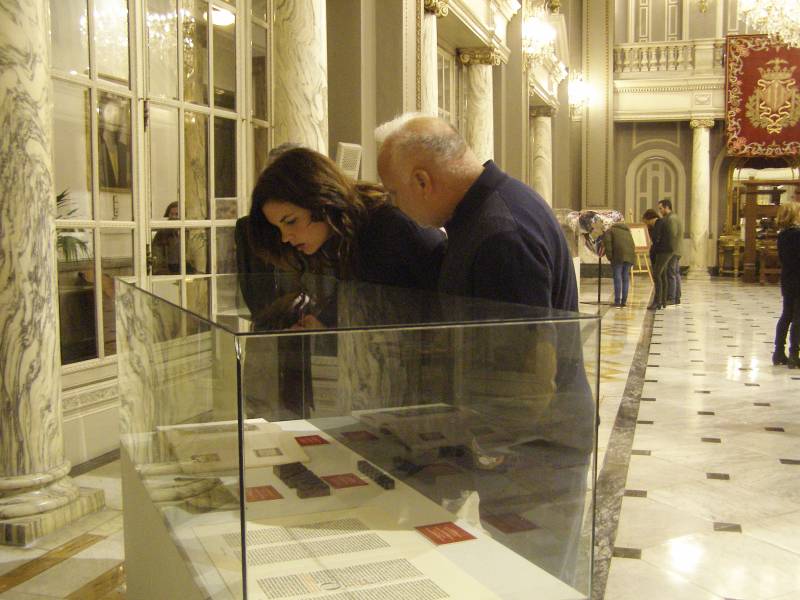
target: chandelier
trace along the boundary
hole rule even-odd
[[[749,27],[755,30],[768,34],[774,41],[795,47],[800,47],[800,0],[739,0],[739,9],[740,13]]]

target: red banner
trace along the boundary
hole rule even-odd
[[[757,35],[728,36],[726,60],[726,125],[728,154],[738,156],[800,156],[800,71],[800,48],[791,48],[771,41],[767,36]]]

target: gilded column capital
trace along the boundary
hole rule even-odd
[[[690,126],[692,129],[701,128],[713,128],[714,124],[714,119],[708,118],[702,118],[698,119],[694,119],[690,120]]]
[[[536,106],[531,106],[529,110],[530,116],[535,117],[553,117],[556,112],[556,108],[548,105],[538,105]]]
[[[433,14],[437,17],[445,17],[449,12],[449,8],[448,4],[449,0],[424,0],[424,8],[427,13]]]
[[[474,65],[478,64],[499,66],[508,62],[499,51],[492,47],[476,47],[474,48],[459,48],[457,52],[460,62],[464,65]]]

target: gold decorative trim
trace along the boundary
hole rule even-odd
[[[552,117],[556,115],[557,109],[554,107],[547,105],[543,105],[541,106],[530,106],[529,112],[531,117]]]
[[[424,0],[424,8],[426,12],[433,14],[437,17],[441,18],[447,16],[449,12],[449,6],[448,4],[449,0]]]
[[[498,50],[492,47],[477,47],[473,48],[459,48],[457,52],[460,63],[466,66],[480,64],[498,66],[502,64],[507,64],[507,60],[503,56]]]
[[[699,119],[694,119],[690,120],[690,127],[694,129],[699,128],[713,128],[714,124],[714,119],[708,118],[703,118]]]

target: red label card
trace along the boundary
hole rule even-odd
[[[420,473],[425,476],[436,477],[457,474],[460,472],[456,467],[447,463],[435,463],[425,467]]]
[[[344,432],[341,434],[349,440],[355,442],[362,441],[373,441],[379,438],[367,430],[360,430],[358,431],[354,431]]]
[[[503,513],[505,514],[488,515],[482,519],[503,533],[509,534],[513,533],[538,529],[538,526],[529,520],[522,516],[514,513]]]
[[[447,544],[475,539],[474,536],[451,522],[446,522],[442,523],[416,527],[417,530],[437,545]]]
[[[266,485],[264,486],[250,487],[246,488],[246,501],[251,502],[273,500],[281,499],[284,497],[272,486]]]
[[[302,436],[294,437],[299,445],[303,446],[324,445],[330,443],[319,435],[305,435],[307,436]]]
[[[333,488],[337,489],[367,485],[367,482],[363,480],[353,473],[344,473],[346,474],[341,474],[326,476],[322,476],[322,479],[329,483]]]

